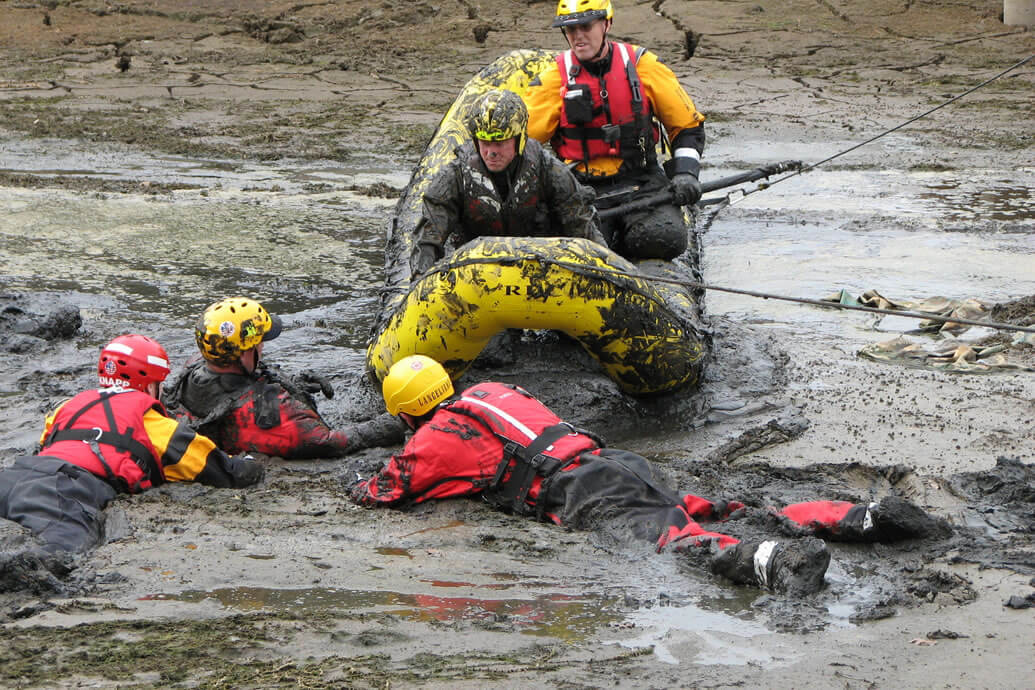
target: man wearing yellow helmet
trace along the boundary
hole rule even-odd
[[[606,448],[597,436],[566,423],[524,389],[512,385],[488,382],[472,386],[456,397],[449,375],[439,363],[424,355],[403,357],[391,367],[382,384],[387,411],[400,417],[415,433],[403,449],[375,475],[351,488],[351,499],[365,506],[392,506],[450,497],[478,495],[496,508],[576,529],[606,529],[616,536],[650,540],[659,548],[716,545],[710,569],[735,581],[795,594],[809,593],[821,587],[830,555],[820,539],[744,541],[703,528],[698,521],[723,520],[744,513],[744,505],[735,501],[711,501],[689,494],[680,496],[665,485],[647,459],[629,451]],[[819,534],[849,540],[882,540],[942,534],[942,526],[911,504],[888,496],[878,505],[825,501],[794,504],[772,515],[788,529],[798,535]]]
[[[186,419],[195,428],[214,439],[220,447],[232,453],[255,452],[287,459],[338,457],[371,446],[396,444],[402,440],[402,428],[388,414],[359,424],[347,430],[332,429],[317,411],[313,393],[320,391],[328,398],[333,397],[333,389],[325,378],[309,373],[302,374],[298,381],[282,375],[262,358],[264,344],[280,335],[282,324],[280,318],[271,314],[255,299],[234,296],[212,304],[203,313],[195,328],[195,339],[202,357],[189,363],[183,373],[166,388],[163,400],[172,412]]]
[[[433,177],[423,197],[423,211],[415,254],[411,261],[411,269],[415,278],[446,254],[448,244],[460,245],[478,236],[566,236],[587,238],[603,244],[605,240],[598,230],[592,191],[580,184],[566,167],[536,141],[526,139],[527,111],[521,98],[511,91],[489,90],[478,100],[470,124],[471,141],[458,148],[455,158]]]
[[[578,178],[594,187],[599,199],[616,198],[623,202],[656,195],[666,189],[671,191],[671,202],[609,218],[600,225],[612,249],[630,259],[673,258],[687,250],[688,239],[681,206],[693,206],[700,199],[699,168],[705,142],[704,119],[670,68],[644,48],[608,39],[614,15],[611,0],[559,0],[553,25],[561,29],[570,47],[532,81],[524,96],[529,112],[528,136],[543,143],[550,142],[557,156],[574,166]],[[657,120],[664,126],[672,156],[661,170],[655,149],[660,136]],[[609,202],[598,201],[599,209]]]

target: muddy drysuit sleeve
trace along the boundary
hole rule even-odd
[[[419,231],[411,261],[411,270],[414,277],[418,277],[444,256],[446,243],[450,236],[459,227],[463,198],[457,168],[458,162],[454,160],[433,176],[423,196],[422,207],[422,215],[418,222]]]
[[[237,457],[231,458],[218,448],[209,438],[194,431],[185,423],[174,420],[153,409],[144,413],[143,417],[145,430],[156,452],[161,458],[164,476],[167,481],[192,481],[211,486],[223,488],[236,488],[252,484],[262,478],[261,466],[251,460]]]
[[[368,479],[361,481],[350,489],[350,498],[357,504],[369,507],[378,506],[392,506],[416,497],[410,483],[419,460],[410,443],[401,452],[392,456],[379,472]]]
[[[654,52],[646,51],[637,63],[637,70],[643,86],[645,94],[651,103],[655,114],[665,127],[674,156],[678,156],[682,151],[691,155],[687,149],[691,149],[696,152],[696,158],[699,162],[705,143],[704,124],[705,116],[698,112],[693,102],[670,68],[660,62]]]
[[[547,177],[545,186],[549,195],[551,209],[561,221],[566,236],[586,238],[607,247],[606,241],[599,229],[596,209],[593,203],[596,194],[591,187],[580,184],[568,168],[558,159],[544,149],[542,153],[543,159],[542,171]]]
[[[243,448],[288,459],[340,457],[354,450],[350,445],[349,434],[345,431],[330,428],[318,412],[305,402],[295,397],[286,389],[280,388],[277,396],[279,405],[279,423],[269,426],[250,420],[251,426],[246,430],[240,429],[240,443]]]
[[[414,434],[401,452],[392,456],[378,473],[352,487],[350,494],[353,501],[364,506],[391,506],[411,501],[420,503],[427,500],[471,495],[480,492],[493,476],[502,455],[502,444],[491,433],[463,417],[441,411]]]
[[[549,143],[559,126],[562,105],[561,94],[562,79],[556,60],[533,79],[522,96],[529,114],[527,135],[543,144]]]

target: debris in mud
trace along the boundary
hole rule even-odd
[[[735,438],[728,441],[710,453],[708,457],[708,461],[719,461],[727,463],[731,463],[740,457],[757,451],[768,446],[790,441],[798,437],[809,428],[809,420],[796,412],[769,421],[762,425],[753,427],[745,431]]]
[[[964,639],[969,637],[968,635],[954,631],[938,629],[934,631],[927,633],[926,637],[931,640],[942,639]]]
[[[910,644],[913,644],[919,646],[933,646],[937,644],[936,641],[924,638],[915,638],[910,640]]]
[[[482,23],[477,25],[472,29],[475,40],[478,44],[483,44],[487,39],[489,33],[495,29],[490,24]]]
[[[1035,591],[1026,596],[1012,595],[1004,604],[1005,607],[1016,609],[1023,609],[1035,607]]]
[[[345,188],[348,190],[359,193],[369,197],[391,199],[398,198],[403,191],[381,181],[368,185],[361,186],[359,185],[351,185]]]
[[[931,602],[936,601],[940,595],[945,595],[949,601],[955,604],[964,604],[972,602],[977,598],[977,594],[969,580],[957,574],[937,570],[932,572],[925,572],[914,578],[913,582],[906,587],[907,591],[921,600]]]
[[[257,17],[250,17],[243,20],[244,33],[257,40],[272,44],[296,43],[305,40],[305,32],[299,27],[290,23],[273,19]]]
[[[7,185],[32,189],[57,188],[80,192],[93,192],[119,194],[144,194],[155,196],[179,190],[195,190],[202,189],[201,185],[175,182],[138,181],[125,179],[109,179],[84,175],[41,175],[26,173],[0,172],[0,185]]]
[[[22,352],[31,350],[40,341],[49,341],[69,339],[76,335],[82,326],[82,318],[78,307],[73,305],[59,304],[41,312],[40,307],[29,303],[27,299],[20,295],[5,294],[0,296],[0,348],[12,352]]]
[[[37,595],[61,595],[67,593],[69,588],[63,580],[73,571],[75,562],[73,555],[65,553],[48,553],[37,539],[28,530],[13,522],[6,520],[0,520],[0,593],[27,592]]]
[[[993,305],[989,314],[990,320],[1022,326],[1028,326],[1035,325],[1035,294],[1008,302],[1000,303]]]

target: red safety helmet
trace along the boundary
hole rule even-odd
[[[147,393],[147,385],[154,382],[160,383],[171,373],[167,353],[161,345],[152,339],[138,334],[130,334],[116,337],[102,349],[98,364],[99,383],[102,388],[114,387],[131,388]]]

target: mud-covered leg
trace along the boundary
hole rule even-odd
[[[951,527],[947,521],[929,514],[919,507],[903,498],[889,495],[877,502],[855,504],[845,501],[816,501],[793,504],[778,511],[773,510],[772,514],[785,531],[797,534],[807,533],[831,539],[845,541],[875,541],[886,542],[917,538],[942,538],[951,534]]]

